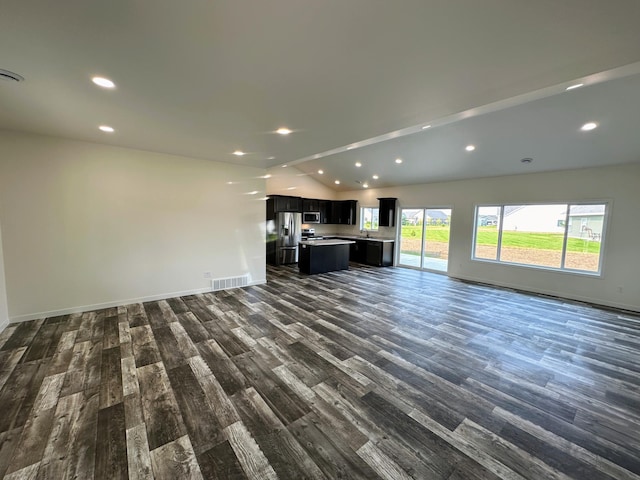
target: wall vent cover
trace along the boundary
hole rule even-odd
[[[0,69],[0,80],[8,81],[21,82],[25,79],[20,75],[13,72],[7,71],[9,70]]]
[[[245,274],[245,275],[233,277],[221,278],[211,280],[212,291],[216,291],[248,286],[249,282],[249,274]]]

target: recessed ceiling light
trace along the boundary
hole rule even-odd
[[[294,190],[298,187],[293,186],[292,187],[288,187],[287,190]]]
[[[368,184],[366,183],[365,182],[362,186],[364,187],[362,188],[368,188]]]
[[[237,150],[233,152],[233,155],[240,156],[244,156],[246,153],[240,150]]]
[[[228,185],[232,185],[235,183],[232,181],[228,181],[227,183]]]
[[[285,127],[282,127],[278,129],[275,132],[281,135],[289,135],[293,131]]]
[[[471,152],[475,150],[477,148],[473,145],[467,145],[465,148],[465,149],[467,152]]]
[[[589,122],[585,124],[581,127],[582,132],[583,131],[588,131],[593,130],[598,127],[598,124],[595,122]]]
[[[112,133],[115,131],[113,127],[105,125],[102,125],[98,127],[99,129],[100,130],[107,133]]]
[[[324,171],[320,169],[317,173],[321,175],[325,172]]]
[[[532,163],[533,159],[529,157],[525,157],[527,158],[522,158],[520,161],[523,163],[527,164]]]
[[[396,158],[395,161],[396,164],[400,164],[404,161],[400,158]]]
[[[347,150],[351,150],[355,148],[355,146],[349,146],[348,145]]]
[[[376,174],[375,174],[371,177],[375,180],[379,179],[379,176]]]
[[[568,91],[579,88],[585,85],[582,83],[577,83],[579,84],[575,84],[568,87],[565,89]]]
[[[280,167],[285,168],[289,165],[285,164]]]
[[[261,176],[261,178],[266,179],[268,179],[272,177],[272,175],[271,174],[268,174]]]
[[[252,192],[248,192],[245,194],[250,195],[255,195],[259,192],[257,191],[250,191]]]
[[[109,79],[102,77],[95,76],[97,77],[92,77],[92,82],[97,85],[104,88],[111,89],[115,88],[115,83]]]
[[[360,167],[362,166],[361,162],[357,162],[356,161],[355,166],[359,168]]]
[[[337,185],[341,184],[340,183],[340,180],[335,180],[334,184],[335,183]]]
[[[271,156],[266,159],[268,160],[273,160],[277,157],[273,156]]]
[[[431,128],[431,125],[426,125],[422,127],[422,130],[425,130]]]

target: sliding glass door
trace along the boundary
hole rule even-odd
[[[446,272],[448,267],[449,241],[451,214],[451,208],[421,208],[419,209],[402,209],[401,222],[400,255],[398,265],[428,270]]]

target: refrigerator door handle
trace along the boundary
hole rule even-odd
[[[289,219],[290,230],[290,234],[293,240],[295,239],[296,233],[294,222],[294,215],[291,215]]]

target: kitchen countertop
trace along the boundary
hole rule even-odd
[[[350,236],[337,235],[333,236],[330,236],[341,239],[356,240],[363,240],[379,242],[387,243],[391,242],[395,242],[395,240],[393,239],[377,238],[372,237],[368,238],[364,236]]]
[[[317,246],[340,245],[346,245],[355,243],[355,241],[342,239],[323,239],[321,240],[300,241],[300,245]]]

